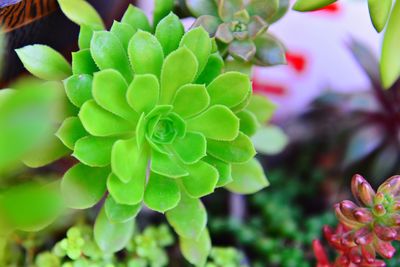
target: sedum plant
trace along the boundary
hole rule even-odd
[[[63,79],[66,95],[75,108],[75,115],[65,119],[56,134],[79,162],[65,173],[61,183],[61,189],[69,208],[86,209],[94,206],[105,197],[105,201],[95,223],[94,236],[99,248],[110,253],[121,250],[128,243],[133,230],[133,220],[144,205],[151,209],[165,214],[170,224],[180,237],[180,244],[183,255],[193,264],[201,266],[205,263],[211,247],[211,241],[206,227],[207,215],[200,198],[210,194],[218,187],[225,187],[234,192],[247,194],[256,192],[268,185],[261,166],[254,158],[256,153],[250,138],[269,117],[268,102],[258,98],[252,98],[251,83],[247,75],[237,72],[222,73],[223,64],[211,38],[203,27],[196,27],[185,34],[179,18],[172,13],[160,20],[155,28],[150,26],[142,11],[130,5],[121,22],[115,22],[110,31],[104,30],[97,14],[92,7],[82,0],[59,1],[66,15],[81,26],[80,50],[72,54],[72,67],[56,52],[49,47],[38,45],[24,47],[17,52],[25,66],[32,74],[47,80]],[[81,8],[71,8],[72,2]]]
[[[269,0],[253,0],[249,1],[237,0],[232,1],[222,0],[185,0],[186,5],[192,14],[198,17],[194,26],[202,25],[216,39],[222,55],[230,55],[240,62],[250,62],[257,65],[266,66],[281,64],[286,63],[285,54],[285,49],[281,42],[267,32],[269,25],[282,17],[287,10],[289,3],[288,1]]]

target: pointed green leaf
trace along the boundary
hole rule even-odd
[[[254,41],[256,48],[256,52],[254,60],[257,65],[264,66],[271,66],[285,64],[287,63],[286,58],[286,49],[282,43],[282,42],[273,36],[267,33],[258,36]]]
[[[98,31],[93,34],[93,36],[91,40],[90,49],[92,57],[96,63],[98,67],[102,70],[108,69],[110,68],[119,71],[129,83],[132,79],[132,73],[130,65],[127,54],[121,42],[113,33],[105,31]]]
[[[245,135],[249,136],[253,136],[257,131],[259,127],[259,124],[257,119],[255,115],[251,112],[247,110],[243,110],[236,114],[240,120],[240,131],[244,133]]]
[[[126,95],[128,86],[125,80],[120,73],[112,69],[108,69],[95,73],[93,80],[93,97],[97,104],[106,110],[127,120],[132,122],[136,122],[138,118],[138,114],[133,111],[128,104],[126,99]]]
[[[188,49],[183,47],[173,52],[166,58],[162,69],[161,76],[161,91],[160,100],[162,104],[169,104],[173,99],[177,91],[180,87],[193,81],[196,75],[198,68],[198,63],[193,53]]]
[[[102,20],[100,16],[97,12],[87,1],[81,0],[57,0],[63,12],[70,20],[79,25],[85,25],[89,27],[94,30],[99,30],[104,29],[104,25]]]
[[[254,114],[260,124],[264,124],[268,122],[271,118],[276,109],[276,105],[270,101],[267,97],[259,94],[253,94],[251,97],[250,102],[246,109]]]
[[[177,138],[172,145],[172,146],[176,153],[179,158],[186,164],[192,164],[197,162],[206,155],[206,149],[207,143],[206,139],[202,134],[198,133],[191,132],[187,132],[183,138]]]
[[[211,194],[214,190],[218,181],[218,172],[216,168],[209,164],[203,161],[200,161],[196,163],[187,167],[188,171],[189,171],[189,175],[182,178],[182,182],[185,189],[189,196],[195,198],[199,198]]]
[[[277,13],[279,6],[279,4],[280,0],[250,0],[249,3],[246,8],[251,16],[259,16],[265,20],[268,21]]]
[[[398,48],[398,41],[400,38],[400,1],[396,1],[391,15],[388,24],[384,37],[382,48],[381,61],[380,67],[383,87],[387,89],[391,87],[400,76],[400,51]]]
[[[207,110],[201,114],[187,121],[187,129],[190,131],[195,131],[202,133],[206,138],[218,140],[226,140],[224,141],[234,140],[238,136],[239,130],[239,119],[235,116],[233,112],[225,106],[220,105],[216,105],[211,107]]]
[[[128,24],[116,21],[115,20],[110,30],[120,41],[126,51],[128,50],[129,41],[130,41],[133,36],[136,32],[137,31]]]
[[[316,0],[312,1],[306,0],[297,0],[293,7],[294,10],[303,12],[316,10],[322,8],[331,4],[337,1],[338,0]]]
[[[180,248],[182,253],[186,259],[192,264],[196,266],[204,266],[211,250],[211,246],[212,246],[209,234],[206,228],[201,234],[198,239],[192,239],[180,238]]]
[[[108,254],[112,254],[123,249],[128,244],[132,237],[134,229],[134,223],[133,219],[124,222],[118,223],[114,223],[110,221],[107,217],[104,206],[100,212],[95,222],[94,229],[94,238],[97,244],[102,251]]]
[[[79,118],[75,117],[70,117],[65,119],[60,127],[57,132],[56,135],[62,142],[63,144],[72,150],[73,150],[76,142],[81,138],[87,135],[87,134],[80,121]]]
[[[243,102],[251,91],[252,86],[249,78],[247,75],[237,72],[227,72],[217,77],[207,88],[211,101],[211,105],[221,104],[231,108],[236,106]]]
[[[159,152],[153,149],[152,153],[151,166],[151,170],[155,173],[172,178],[176,178],[188,175],[188,171],[184,168],[175,155],[169,155],[162,153]]]
[[[80,163],[78,163],[67,171],[64,175],[61,184],[61,190],[67,204],[70,208],[79,209],[86,209],[91,207],[98,203],[103,196],[106,191],[106,181],[109,171],[107,168],[94,168],[86,166]]]
[[[225,186],[229,190],[235,193],[242,194],[252,194],[257,192],[270,185],[265,175],[263,169],[260,163],[255,159],[253,159],[243,164],[232,164],[232,172],[233,182],[232,182]]]
[[[240,132],[236,139],[232,141],[220,141],[208,140],[207,147],[207,152],[211,155],[223,161],[230,163],[242,163],[247,161],[254,157],[256,153],[252,142],[249,137]]]
[[[270,125],[269,126],[265,126],[258,130],[256,134],[252,138],[255,147],[258,152],[269,155],[275,155],[280,153],[287,145],[289,141],[287,135],[279,127]]]
[[[153,109],[157,103],[159,98],[160,86],[157,77],[151,74],[143,74],[141,75],[135,75],[134,79],[129,86],[127,93],[127,100],[130,106],[139,114],[143,113],[143,112],[147,113]]]
[[[80,49],[89,49],[90,47],[90,43],[94,32],[90,27],[85,25],[81,25],[78,39],[78,44]]]
[[[180,190],[176,181],[176,180],[163,176],[153,173],[150,174],[148,185],[147,184],[144,196],[144,203],[151,209],[163,213],[177,206],[180,200],[181,196]]]
[[[218,180],[216,187],[221,187],[231,182],[232,182],[231,165],[231,164],[222,161],[211,156],[208,156],[203,159],[204,161],[212,166],[217,169],[219,175]]]
[[[161,20],[158,24],[156,28],[155,35],[162,46],[164,51],[165,56],[169,55],[170,53],[178,48],[182,37],[184,34],[184,29],[183,25],[179,19],[175,14],[171,13]]]
[[[83,104],[79,113],[79,117],[85,129],[91,134],[95,136],[107,136],[118,135],[131,132],[135,127],[127,121],[105,110],[95,103],[94,100],[89,100]]]
[[[109,192],[113,198],[118,204],[125,205],[135,205],[139,203],[143,200],[145,183],[146,176],[138,176],[138,175],[134,177],[127,183],[122,182],[115,174],[110,174],[107,181],[107,187]]]
[[[163,65],[164,55],[161,45],[155,36],[147,32],[139,30],[133,37],[130,41],[128,51],[130,61],[135,74],[153,74],[158,77],[160,76],[162,65]]]
[[[216,1],[212,0],[206,0],[202,1],[196,0],[185,0],[186,5],[191,13],[195,17],[199,17],[203,15],[209,15],[218,16],[217,5]]]
[[[83,74],[79,75],[74,75],[65,80],[64,81],[64,85],[67,96],[71,103],[78,107],[80,107],[87,101],[91,99],[92,99],[92,84],[93,80],[92,76],[86,74]]]
[[[224,66],[224,62],[222,58],[219,54],[220,53],[215,53],[210,56],[206,65],[203,71],[198,78],[196,82],[196,83],[200,84],[204,84],[208,85],[209,84],[217,77],[221,74]]]
[[[111,161],[113,173],[123,182],[128,183],[132,179],[136,179],[136,180],[144,183],[146,176],[146,171],[148,163],[147,155],[144,150],[139,150],[136,138],[125,140],[120,140],[115,143],[112,150],[112,156]]]
[[[63,56],[53,49],[45,45],[30,45],[16,50],[17,55],[22,62],[25,68],[32,74],[37,77],[41,79],[53,81],[65,79],[72,74],[71,66],[70,65]]]
[[[121,22],[129,25],[133,28],[136,29],[140,29],[146,31],[151,31],[151,27],[147,18],[144,12],[140,9],[132,5],[129,5],[129,6],[122,18]]]
[[[105,212],[109,221],[113,223],[120,223],[124,222],[129,221],[137,216],[137,215],[140,211],[142,204],[130,205],[119,204],[109,195],[106,200],[104,205],[105,209]]]
[[[375,28],[378,32],[381,32],[384,28],[386,24],[389,17],[392,6],[392,0],[369,0],[368,3],[369,11],[371,19]]]
[[[196,115],[205,110],[209,106],[210,102],[210,98],[208,92],[204,85],[198,84],[187,84],[178,89],[175,95],[173,102],[173,107],[174,107],[173,111],[177,113],[184,118],[188,118]],[[190,105],[187,104],[190,103]]]
[[[220,19],[217,17],[209,15],[203,15],[199,17],[198,17],[194,23],[193,22],[192,28],[201,27],[202,27],[208,32],[210,36],[215,36],[216,30],[217,32],[218,27],[221,23]]]
[[[207,33],[203,27],[198,27],[191,30],[184,35],[180,43],[180,47],[185,47],[192,51],[192,53],[196,56],[198,63],[198,76],[202,72],[208,61],[208,59],[211,53],[212,43],[208,33]]]
[[[93,73],[98,71],[98,69],[94,61],[91,56],[90,50],[88,49],[84,49],[77,52],[73,52],[72,55],[72,71],[74,75],[79,74],[88,74],[92,75]]]
[[[153,27],[155,28],[160,21],[165,17],[173,10],[175,2],[174,0],[155,0],[153,16]]]
[[[166,212],[166,217],[169,223],[174,229],[179,236],[186,238],[197,239],[205,229],[207,221],[207,213],[205,208],[200,199],[192,198],[182,192],[181,199],[178,205],[173,209]]]
[[[73,156],[86,165],[93,167],[103,167],[109,165],[111,161],[111,153],[112,147],[116,140],[116,138],[87,136],[80,139],[76,142],[74,151]]]

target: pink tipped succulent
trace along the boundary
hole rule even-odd
[[[392,258],[396,251],[391,242],[396,240],[400,240],[400,176],[394,176],[385,181],[375,192],[367,181],[359,174],[353,176],[351,186],[351,190],[359,205],[349,200],[345,200],[335,205],[334,207],[336,215],[340,223],[335,231],[326,225],[324,228],[324,235],[330,246],[334,248],[339,254],[334,264],[330,264],[319,241],[314,241],[313,246],[318,261],[319,267],[375,267],[386,266],[384,261],[376,259],[377,254],[384,259],[388,259]]]

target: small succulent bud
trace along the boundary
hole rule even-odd
[[[378,254],[384,258],[388,259],[392,258],[396,251],[394,247],[389,243],[391,242],[387,242],[377,239],[376,238],[374,246]]]
[[[373,235],[367,227],[363,227],[355,232],[354,235],[354,239],[356,244],[359,245],[365,245],[370,244],[373,240]]]
[[[397,231],[389,227],[387,227],[380,225],[374,225],[373,229],[378,238],[384,241],[390,241],[395,240],[395,239],[397,235]]]
[[[366,182],[361,183],[358,188],[358,194],[359,198],[363,204],[367,206],[371,206],[373,205],[373,201],[375,194],[374,190],[372,188],[369,183],[365,181]]]
[[[393,197],[397,197],[400,193],[400,175],[395,175],[397,176],[393,176],[386,181],[378,188],[378,192],[386,193],[392,195]]]
[[[376,253],[375,250],[372,245],[368,245],[366,246],[362,246],[361,248],[361,252],[363,256],[367,263],[374,263],[376,257]]]
[[[373,200],[373,202],[375,205],[378,204],[383,204],[385,200],[385,196],[382,192],[378,192],[375,196]]]
[[[349,258],[352,263],[356,264],[360,264],[362,262],[362,258],[359,253],[359,249],[356,247],[355,247],[351,249],[349,254]]]
[[[386,210],[384,206],[382,204],[378,204],[374,206],[373,209],[373,213],[377,216],[382,216],[386,214]]]
[[[356,208],[353,212],[354,218],[359,222],[364,224],[366,223],[370,223],[373,219],[373,215],[369,209],[365,208]]]

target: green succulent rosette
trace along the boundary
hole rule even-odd
[[[60,186],[69,208],[84,209],[93,207],[107,196],[94,226],[95,240],[103,251],[115,252],[123,248],[134,230],[132,222],[144,204],[150,209],[166,214],[167,219],[179,236],[182,253],[192,264],[203,265],[212,246],[206,227],[207,215],[200,198],[212,193],[217,187],[224,187],[236,193],[251,194],[269,185],[261,166],[254,157],[256,153],[250,137],[255,134],[260,125],[270,118],[271,109],[265,109],[270,103],[260,97],[252,97],[251,81],[247,75],[237,72],[222,73],[224,63],[207,31],[202,27],[197,27],[185,33],[183,26],[178,17],[172,13],[160,20],[156,27],[151,27],[141,10],[130,6],[120,22],[114,22],[110,31],[102,30],[100,23],[88,23],[97,19],[85,16],[93,11],[84,1],[73,0],[86,8],[86,12],[68,11],[61,0],[62,7],[66,15],[81,26],[80,50],[72,54],[72,66],[65,66],[65,60],[56,52],[45,46],[28,46],[18,51],[25,67],[35,75],[46,80],[63,80],[67,97],[76,109],[75,115],[65,119],[56,135],[79,162],[65,173]],[[91,34],[85,34],[87,28]]]
[[[286,64],[285,49],[282,43],[272,35],[267,32],[269,25],[282,17],[288,9],[289,5],[289,1],[269,0],[252,0],[248,1],[238,0],[185,0],[186,7],[197,19],[193,26],[203,26],[210,34],[216,38],[220,50],[223,55],[230,55],[239,61],[250,62],[257,65],[268,66],[282,64]]]

